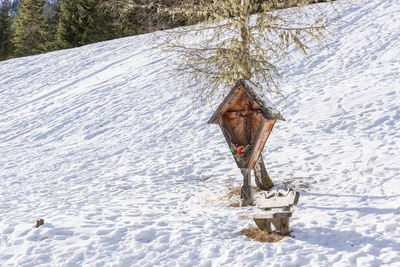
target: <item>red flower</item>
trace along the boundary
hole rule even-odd
[[[244,148],[241,146],[237,148],[237,154],[240,156],[244,156],[244,153],[242,149]]]

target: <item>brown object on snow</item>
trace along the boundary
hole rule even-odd
[[[44,219],[40,219],[36,221],[36,228],[37,228],[44,224]]]

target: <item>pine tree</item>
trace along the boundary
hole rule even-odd
[[[60,0],[60,18],[58,23],[56,36],[57,42],[59,47],[64,48],[70,48],[74,47],[79,46],[81,38],[79,33],[83,30],[79,28],[78,19],[78,11],[77,0]]]
[[[18,13],[18,7],[19,3],[23,0],[13,0],[15,1],[11,1],[11,13],[15,14]]]
[[[176,16],[167,12],[159,12],[160,9],[171,8],[178,7],[183,0],[100,0],[100,6],[101,10],[105,10],[111,14],[115,22],[118,26],[119,34],[123,36],[153,32],[159,30],[170,29],[176,27],[190,25],[199,22],[199,20],[194,21],[189,17],[188,17],[183,14]]]
[[[273,0],[269,1],[247,0],[222,0],[218,1],[206,0],[194,0],[195,4],[190,7],[187,2],[179,9],[166,10],[169,12],[178,13],[182,10],[189,16],[205,17],[207,22],[195,27],[175,31],[170,44],[174,51],[180,52],[184,57],[186,63],[179,67],[179,74],[190,74],[194,76],[204,89],[199,92],[200,98],[207,100],[215,96],[216,92],[229,90],[235,84],[238,79],[245,79],[250,81],[263,91],[270,94],[284,96],[279,86],[280,72],[276,64],[286,58],[290,48],[294,45],[306,55],[308,48],[305,42],[309,39],[320,40],[325,30],[329,18],[320,15],[310,14],[298,8],[289,10],[275,11],[291,6],[302,6],[311,2],[307,0],[287,1]],[[261,154],[255,168],[255,180],[258,187],[262,190],[267,190],[273,186],[273,182],[269,176]],[[180,38],[187,38],[188,34],[200,35],[205,41],[191,47],[182,42]],[[303,21],[295,21],[300,17]],[[293,14],[296,10],[300,14]]]
[[[110,15],[100,11],[97,7],[99,0],[61,0],[60,4],[61,12],[59,23],[57,29],[57,40],[61,48],[70,48],[84,45],[96,42],[112,39],[115,35],[114,26]]]
[[[12,41],[12,37],[13,33],[12,28],[12,19],[10,13],[11,9],[11,5],[9,1],[10,0],[4,0],[1,6],[0,11],[0,61],[6,59],[10,57],[14,49],[14,47]]]
[[[58,49],[57,40],[57,29],[58,23],[60,19],[60,5],[58,1],[56,2],[47,2],[44,9],[44,16],[46,23],[46,50],[49,51],[57,50]]]
[[[15,55],[19,56],[24,56],[37,54],[45,52],[45,32],[46,26],[45,21],[43,16],[44,0],[22,0],[18,5],[18,9],[19,13],[15,20],[15,31],[14,42],[16,49]]]
[[[295,46],[306,55],[308,48],[305,42],[310,39],[321,40],[329,19],[319,14],[309,14],[300,8],[288,10],[287,7],[300,7],[315,1],[307,0],[290,0],[286,1],[276,0],[267,1],[257,0],[194,0],[182,2],[181,6],[173,8],[166,8],[159,11],[177,15],[182,13],[189,17],[202,18],[205,22],[190,28],[183,28],[172,31],[168,43],[172,50],[182,55],[177,71],[180,75],[189,74],[193,76],[201,86],[199,94],[200,99],[209,100],[216,96],[217,92],[227,92],[240,79],[248,80],[265,93],[285,97],[279,86],[280,72],[276,64],[285,59],[289,54],[289,49]],[[255,168],[255,178],[257,186],[262,190],[267,190],[272,187],[273,183],[267,172],[262,156],[260,155]],[[204,41],[190,45],[186,44],[188,36],[199,37]],[[302,21],[295,21],[300,17]],[[297,10],[298,14],[292,14]]]

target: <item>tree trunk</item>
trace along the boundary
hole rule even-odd
[[[251,78],[252,75],[251,70],[251,64],[249,63],[250,49],[250,40],[251,32],[249,24],[250,18],[250,7],[249,9],[250,2],[247,0],[241,0],[240,20],[241,28],[240,26],[241,40],[241,55],[239,59],[241,68],[241,74],[242,78],[246,80]]]
[[[263,159],[261,153],[258,159],[254,168],[254,172],[255,180],[257,187],[261,190],[268,190],[274,186],[274,185],[272,181],[267,172]]]

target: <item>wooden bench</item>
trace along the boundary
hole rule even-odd
[[[253,219],[256,224],[260,230],[267,230],[269,234],[272,232],[271,223],[273,224],[277,232],[278,232],[282,235],[289,235],[289,220],[292,215],[290,209],[293,205],[297,205],[300,193],[289,189],[276,189],[263,194],[256,199],[256,204],[258,208],[269,211],[275,208],[282,208],[284,211],[276,212],[271,212],[260,214],[246,215],[242,215],[238,217],[241,219]]]

